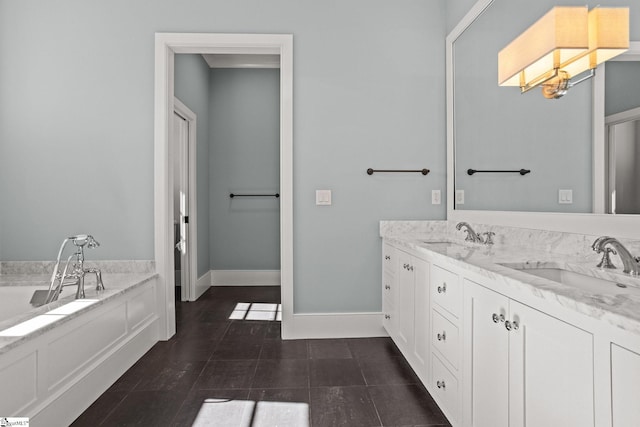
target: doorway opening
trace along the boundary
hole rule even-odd
[[[197,115],[177,98],[174,97],[173,126],[171,153],[173,160],[174,181],[173,190],[174,238],[174,262],[176,299],[183,301],[195,301],[206,289],[198,288],[197,275],[197,226],[196,169]]]
[[[175,314],[174,219],[173,198],[174,176],[170,141],[174,131],[173,115],[175,110],[174,89],[174,64],[175,54],[249,55],[266,55],[279,60],[280,68],[280,189],[279,193],[280,211],[280,276],[282,311],[282,336],[286,338],[288,325],[293,321],[293,158],[293,105],[293,35],[166,33],[157,33],[155,47],[155,109],[154,168],[155,196],[154,211],[155,223],[154,236],[156,269],[159,275],[158,286],[159,339],[169,339],[176,331]]]

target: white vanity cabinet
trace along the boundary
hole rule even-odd
[[[427,381],[430,362],[430,353],[429,341],[430,337],[429,318],[429,263],[406,252],[385,243],[383,247],[383,311],[384,316],[383,325],[418,376],[423,382]]]
[[[527,306],[469,280],[464,280],[464,328],[463,426],[484,427],[556,426],[569,427],[594,426],[594,383],[593,334]]]
[[[613,343],[611,345],[611,379],[612,423],[614,427],[623,427],[640,426],[640,405],[638,395],[640,388],[640,354]]]

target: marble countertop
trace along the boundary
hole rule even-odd
[[[593,318],[599,319],[612,325],[640,335],[640,278],[623,274],[619,269],[612,272],[596,268],[593,255],[560,254],[525,246],[496,244],[491,246],[451,240],[446,233],[410,233],[385,236],[385,241],[418,254],[422,253],[430,256],[434,262],[440,261],[480,275],[500,285],[501,289],[506,289],[521,295],[525,292],[552,304],[557,304]],[[532,275],[520,270],[501,265],[506,263],[522,268],[549,267],[558,267],[582,274],[607,279],[627,286],[621,289],[614,284],[603,292],[595,293]]]
[[[101,291],[95,289],[95,280],[87,279],[85,286],[85,299],[95,301],[70,314],[58,317],[56,321],[27,334],[22,336],[0,336],[0,355],[24,342],[43,334],[49,330],[73,319],[108,302],[145,284],[157,276],[156,272],[117,273],[103,272],[103,282],[106,289]],[[49,304],[38,307],[0,322],[0,332],[11,327],[40,315],[44,315],[73,301],[84,301],[75,299],[75,289],[65,288],[66,296]],[[34,285],[46,291],[51,276],[42,274],[0,274],[0,286],[26,287],[31,290]]]

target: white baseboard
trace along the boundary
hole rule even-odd
[[[279,286],[281,283],[279,270],[210,270],[211,282],[211,286]]]
[[[353,338],[376,337],[384,337],[389,336],[382,325],[382,313],[322,313],[320,314],[294,314],[291,320],[283,323],[282,335],[283,339],[304,339],[327,338]]]
[[[197,300],[206,290],[210,288],[212,284],[211,271],[207,271],[206,273],[197,279],[195,289],[195,295],[193,301]]]

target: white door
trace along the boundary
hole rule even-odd
[[[612,409],[613,427],[640,426],[640,406],[638,403],[637,393],[640,382],[640,354],[631,351],[615,344],[611,344],[611,367]]]
[[[417,363],[418,370],[417,374],[424,382],[428,382],[428,373],[430,365],[430,336],[431,338],[429,302],[430,298],[429,273],[429,263],[417,258],[412,258],[415,285],[414,316],[414,332],[415,336],[414,341],[414,358]]]
[[[399,346],[406,354],[413,355],[414,324],[414,303],[415,299],[414,288],[414,267],[412,264],[412,257],[403,251],[398,251],[398,261],[400,268],[398,276],[398,302],[397,311],[398,321],[397,325],[398,329]]]
[[[176,286],[181,285],[181,301],[187,301],[191,300],[191,281],[190,281],[188,228],[189,218],[189,140],[189,121],[176,112],[174,112],[174,149],[177,155],[173,157],[176,161],[174,165],[174,216],[178,223],[178,230],[177,242],[174,249],[177,251],[176,266]]]
[[[514,301],[510,301],[510,322],[518,322],[518,327],[509,331],[510,377],[509,395],[510,403],[510,427],[547,427],[551,426],[574,427],[593,427],[595,423],[594,414],[593,335],[585,331],[555,318]]]
[[[509,427],[509,335],[504,323],[508,318],[509,298],[484,287],[465,280],[464,289],[464,312],[465,324],[463,328],[466,332],[464,342],[465,366],[464,380],[465,386],[464,397],[464,425],[475,427]]]

